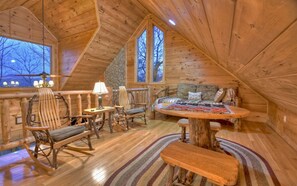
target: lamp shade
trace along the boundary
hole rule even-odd
[[[108,92],[108,91],[106,87],[104,82],[99,82],[101,81],[97,82],[96,81],[93,91],[94,94],[99,94],[100,95],[109,93]]]

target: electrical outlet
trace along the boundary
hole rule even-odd
[[[287,119],[286,114],[283,118],[283,122],[286,123]]]

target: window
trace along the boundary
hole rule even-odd
[[[147,62],[146,57],[147,50],[146,43],[147,45],[146,38],[146,30],[144,30],[142,34],[137,38],[137,82],[146,82],[146,66]]]
[[[159,28],[152,24],[148,24],[151,26],[145,30],[137,37],[137,41],[136,46],[137,46],[136,53],[136,81],[140,83],[146,83],[148,79],[152,83],[158,83],[163,81],[164,77],[164,32]],[[150,67],[149,69],[146,67]]]
[[[164,52],[164,32],[160,30],[157,26],[154,26],[153,29],[153,62],[152,71],[153,69],[152,75],[153,79],[152,77],[153,82],[159,82],[163,80],[163,70]]]
[[[40,74],[43,70],[43,46],[39,44],[7,38],[0,35],[0,87],[12,87],[16,86],[23,87],[32,87],[34,80],[40,80],[40,76],[18,76],[24,74]],[[44,46],[45,72],[50,74],[51,58],[51,47],[47,46]]]

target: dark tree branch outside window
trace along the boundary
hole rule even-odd
[[[151,71],[152,75],[152,81],[155,82],[160,82],[163,80],[164,64],[164,32],[160,30],[157,26],[153,26],[153,38],[151,38],[148,42],[152,42],[152,55],[153,53],[152,60],[152,67]],[[147,54],[147,32],[146,30],[142,32],[142,33],[137,39],[137,82],[146,82],[147,64],[148,63],[146,55]]]
[[[1,36],[0,37],[0,87],[3,87],[3,82],[7,82],[8,84],[12,81],[18,81],[20,87],[32,87],[34,80],[40,80],[41,78],[37,76],[33,77],[27,76],[15,76],[22,74],[40,74],[43,70],[43,46],[39,44],[12,39]],[[51,47],[47,46],[44,46],[45,54],[44,58],[45,60],[45,72],[50,73],[51,59]]]

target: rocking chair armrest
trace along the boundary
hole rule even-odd
[[[29,126],[25,127],[27,130],[36,131],[49,130],[49,126],[41,127],[32,127]]]

